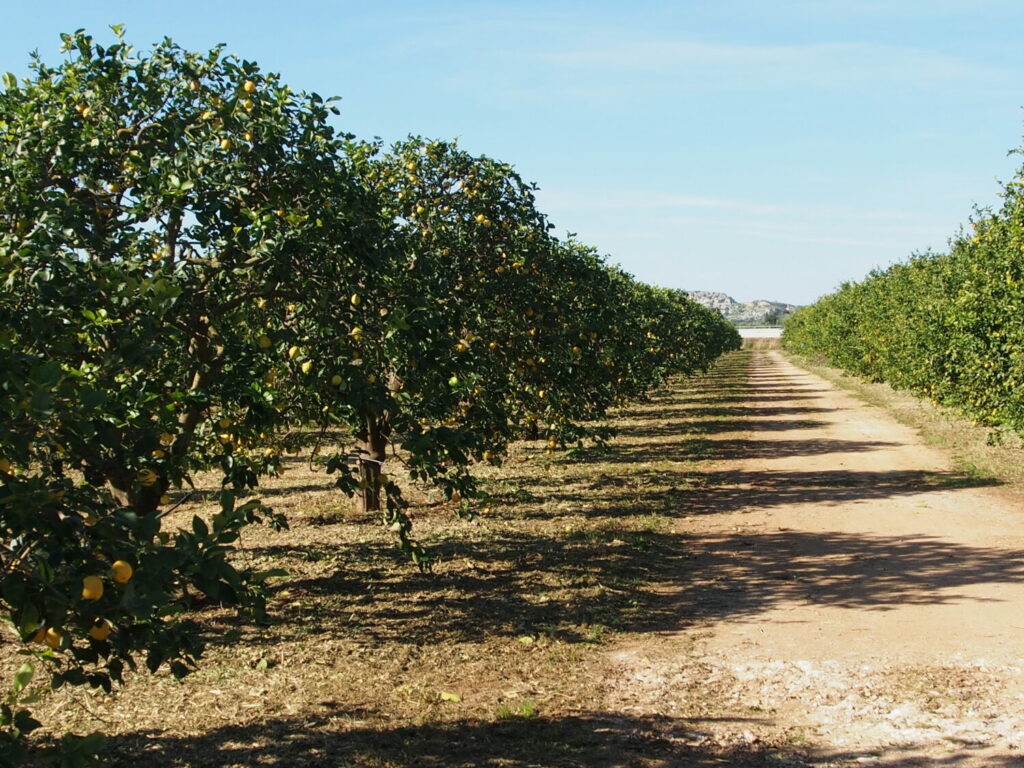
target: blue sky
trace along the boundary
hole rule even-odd
[[[29,51],[36,49],[51,63],[58,61],[59,33],[81,27],[108,40],[110,23],[125,23],[128,41],[143,49],[164,36],[197,51],[223,41],[231,52],[281,74],[292,87],[342,97],[339,127],[366,138],[398,139],[408,134],[459,139],[466,150],[507,160],[539,187],[538,204],[562,233],[573,232],[644,281],[672,287],[724,291],[741,300],[764,298],[807,303],[848,280],[927,248],[941,250],[976,206],[997,204],[999,183],[1012,177],[1022,162],[1006,152],[1020,145],[1024,122],[1024,4],[1018,0],[789,0],[704,0],[668,2],[491,2],[462,0],[421,2],[294,0],[287,2],[70,2],[50,0],[8,6],[0,32],[0,70],[26,75]]]

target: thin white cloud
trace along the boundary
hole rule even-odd
[[[538,53],[537,57],[551,67],[569,74],[586,75],[602,74],[614,80],[626,77],[634,84],[638,83],[637,75],[644,74],[651,78],[650,85],[660,87],[668,77],[676,87],[848,87],[858,84],[868,85],[884,80],[888,86],[900,83],[976,83],[984,77],[989,85],[1010,78],[1010,73],[933,51],[863,42],[825,42],[783,45],[761,45],[644,38],[624,39],[611,38],[595,44],[564,51]]]
[[[699,210],[717,210],[745,216],[764,217],[793,217],[805,222],[809,219],[819,220],[824,218],[876,222],[908,222],[917,219],[914,215],[905,211],[879,210],[860,210],[837,206],[808,206],[805,202],[783,203],[770,203],[744,199],[682,194],[665,194],[619,190],[565,191],[553,191],[542,189],[537,195],[543,207],[564,210],[619,210],[635,212],[657,212],[661,215],[674,211]]]

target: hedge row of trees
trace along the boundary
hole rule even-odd
[[[822,360],[860,376],[931,398],[934,402],[959,409],[980,423],[1024,434],[1024,200],[1024,170],[1003,189],[1001,209],[979,213],[970,229],[953,238],[949,253],[919,255],[885,270],[872,272],[864,281],[845,284],[836,292],[797,312],[786,325],[782,343],[787,349]]]
[[[261,476],[282,471],[281,458],[329,435],[343,437],[323,459],[340,490],[376,510],[407,552],[420,563],[426,555],[413,541],[397,476],[433,485],[455,500],[474,494],[473,464],[499,462],[508,442],[527,433],[547,440],[552,449],[602,434],[592,426],[611,406],[641,395],[670,375],[694,373],[740,343],[735,329],[682,294],[641,284],[578,242],[558,240],[534,203],[533,189],[506,164],[468,154],[452,143],[411,138],[388,150],[334,130],[331,102],[292,90],[248,61],[183,51],[167,39],[146,55],[135,54],[115,27],[116,41],[105,48],[82,32],[64,36],[65,60],[55,69],[35,58],[30,79],[5,78],[0,103],[0,446],[0,606],[29,660],[0,710],[0,761],[17,761],[35,722],[25,707],[35,660],[48,662],[49,686],[88,684],[109,689],[141,657],[148,668],[186,674],[200,650],[186,621],[175,618],[186,588],[259,614],[267,574],[241,570],[228,557],[242,527],[257,520],[286,524],[251,494]],[[213,468],[223,477],[219,514],[184,531],[166,531],[160,521],[196,471]]]

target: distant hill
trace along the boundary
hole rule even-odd
[[[786,317],[796,311],[798,307],[791,304],[766,300],[758,300],[747,302],[739,302],[724,293],[705,291],[688,291],[689,296],[698,303],[718,311],[727,319],[737,325],[749,326],[756,325],[780,325]]]

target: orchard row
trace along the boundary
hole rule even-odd
[[[533,188],[504,163],[466,153],[453,143],[412,138],[389,150],[338,132],[329,123],[335,107],[315,94],[295,94],[275,76],[220,53],[189,53],[166,41],[144,56],[134,53],[119,36],[106,48],[82,33],[65,36],[66,61],[53,69],[36,59],[31,79],[6,77],[0,103],[0,378],[0,605],[32,652],[53,662],[53,683],[110,685],[140,651],[152,670],[167,662],[182,675],[198,651],[185,624],[165,620],[185,584],[218,600],[260,611],[263,575],[235,569],[227,557],[241,527],[257,519],[285,522],[254,499],[238,502],[264,475],[282,472],[282,456],[317,443],[339,489],[377,510],[411,557],[420,560],[396,477],[432,485],[452,499],[473,497],[473,464],[499,463],[509,441],[528,434],[546,440],[553,450],[603,435],[593,424],[612,406],[642,395],[670,375],[694,373],[739,343],[737,333],[720,317],[677,292],[641,284],[573,239],[559,241],[534,203]],[[169,494],[188,485],[194,472],[214,468],[223,474],[222,513],[176,533],[160,529]],[[9,705],[0,725],[17,738],[34,726]]]
[[[1001,210],[982,212],[972,224],[972,230],[954,237],[948,254],[922,254],[882,271],[875,271],[861,282],[845,284],[836,292],[797,312],[787,323],[782,342],[787,349],[816,358],[870,380],[881,381],[962,411],[979,423],[1024,433],[1024,279],[1024,173],[1004,188]]]

